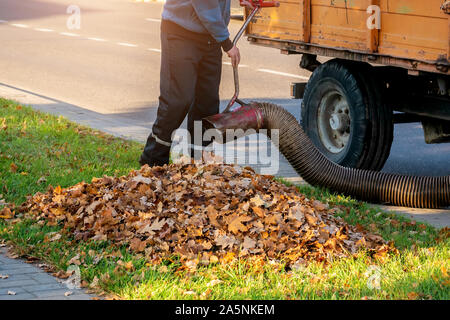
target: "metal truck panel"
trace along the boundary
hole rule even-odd
[[[334,54],[333,50],[343,51],[371,56],[368,60],[380,63],[405,67],[411,69],[443,73],[447,73],[450,66],[449,57],[450,43],[450,15],[445,13],[441,8],[444,1],[440,0],[280,0],[280,7],[261,10],[250,25],[247,33],[250,39],[255,42],[289,51],[319,53],[325,52],[330,56],[342,56],[342,54]],[[380,9],[380,29],[368,28],[368,19],[377,12],[369,9],[370,5]],[[348,58],[355,57],[351,53]],[[357,60],[367,60],[363,57]]]

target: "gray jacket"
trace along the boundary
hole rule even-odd
[[[230,20],[230,4],[231,0],[166,0],[162,16],[163,19],[173,22],[187,30],[198,33],[209,33],[217,42],[222,43],[228,40],[230,36],[228,29],[228,25]]]

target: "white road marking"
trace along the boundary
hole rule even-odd
[[[244,64],[239,64],[239,66],[237,67],[242,68],[247,68],[248,66]],[[231,62],[223,62],[224,65],[230,66],[232,65]]]
[[[108,41],[106,39],[91,37],[87,38],[89,40],[100,42],[104,42]]]
[[[309,77],[288,73],[267,69],[257,69],[257,71],[262,72],[293,78],[305,80],[309,80]],[[132,47],[138,47],[138,45],[124,42],[117,42],[116,44],[121,46]],[[75,37],[79,37],[80,35],[74,33],[64,32],[60,32],[59,34],[64,36]],[[100,42],[107,42],[108,40],[100,38],[93,37],[89,37],[88,40]],[[45,28],[34,28],[34,30],[42,32],[54,32],[54,30]],[[22,28],[29,28],[29,26],[24,24],[18,24],[9,24],[12,26]],[[161,53],[161,49],[153,48],[149,48],[146,50],[153,52]],[[146,20],[154,22],[161,22],[160,19],[147,18]],[[231,67],[231,62],[224,61],[223,64]],[[240,64],[239,67],[244,68],[250,67],[248,65]],[[4,20],[0,20],[0,23],[6,23],[9,21]]]
[[[11,24],[11,26],[22,28],[27,28],[30,26],[23,24]]]
[[[309,77],[302,76],[293,74],[276,71],[268,69],[258,69],[257,71],[274,74],[277,75],[288,77],[296,78],[304,80],[309,80]]]
[[[51,29],[41,28],[35,28],[34,30],[42,32],[53,32],[55,31]]]
[[[161,19],[149,18],[148,18],[145,20],[152,22],[161,22]]]
[[[60,35],[68,36],[72,37],[76,37],[80,36],[78,34],[63,32],[61,32]]]
[[[145,2],[143,3],[156,2],[163,3],[167,1],[165,0],[135,0],[135,2]]]
[[[116,43],[121,46],[133,47],[137,47],[137,45],[128,43],[120,42]]]

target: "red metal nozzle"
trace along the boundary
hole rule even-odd
[[[279,7],[280,5],[281,4],[277,1],[273,1],[255,0],[251,0],[243,1],[245,0],[240,0],[240,5],[243,6],[246,4],[243,2],[250,2],[254,5],[253,6],[260,8],[267,7]]]
[[[281,4],[277,1],[273,1],[267,2],[260,0],[260,7],[279,7],[280,5]]]
[[[222,113],[207,117],[203,119],[203,125],[205,129],[216,129],[224,135],[228,129],[241,129],[245,132],[249,129],[253,129],[257,130],[262,128],[264,121],[262,111],[255,105],[250,104],[241,107],[232,112]],[[225,143],[228,141],[224,141]]]

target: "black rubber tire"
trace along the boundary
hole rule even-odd
[[[373,170],[381,170],[383,167],[389,156],[393,140],[394,127],[393,116],[393,112],[390,106],[385,102],[383,98],[386,95],[382,92],[385,88],[382,81],[378,78],[376,73],[373,72],[373,67],[367,64],[367,67],[359,70],[368,86],[368,90],[373,92],[374,102],[373,108],[377,110],[379,114],[379,121],[378,123],[379,127],[378,131],[379,133],[379,137],[374,158],[369,160],[373,165]]]
[[[394,126],[392,109],[385,103],[383,91],[384,90],[383,83],[379,78],[373,67],[368,64],[362,63],[357,63],[351,62],[349,67],[357,78],[366,98],[366,103],[369,108],[370,116],[368,126],[371,133],[367,135],[366,148],[366,152],[362,155],[357,168],[378,171],[382,169],[389,156],[393,140],[393,136]]]
[[[364,149],[357,164],[356,168],[370,170],[377,170],[377,160],[375,160],[378,146],[382,142],[380,138],[381,133],[379,124],[380,122],[381,114],[380,110],[376,107],[378,103],[378,98],[365,80],[364,73],[359,70],[356,66],[356,64],[350,64],[349,67],[357,79],[362,91],[369,115],[367,123],[368,129]]]
[[[361,159],[366,157],[369,148],[368,143],[371,139],[371,135],[372,131],[370,118],[371,116],[369,108],[367,95],[356,72],[352,71],[353,68],[340,60],[331,60],[317,68],[312,75],[306,87],[301,110],[301,123],[304,130],[313,142],[324,155],[332,161],[343,166],[357,168],[366,164],[366,159],[361,164]],[[347,100],[349,106],[351,121],[349,141],[343,150],[338,153],[333,153],[326,149],[320,138],[318,126],[318,119],[319,105],[323,96],[331,89],[338,90]]]
[[[368,64],[336,59],[323,65],[315,71],[306,88],[302,106],[302,126],[315,145],[331,160],[344,166],[377,171],[381,170],[389,156],[392,143],[394,126],[392,109],[383,101],[383,83],[377,76],[373,67]],[[350,141],[347,147],[338,155],[332,153],[325,149],[319,137],[317,125],[317,114],[324,81],[332,86],[338,82],[346,96],[350,106],[352,120]]]

